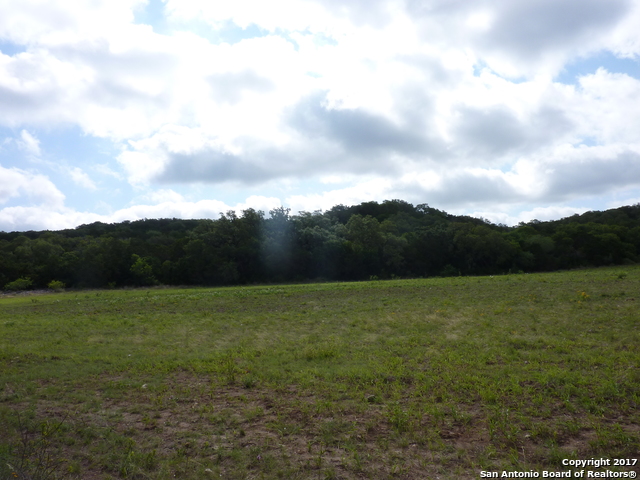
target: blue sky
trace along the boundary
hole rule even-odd
[[[253,208],[265,211],[284,204],[295,212],[328,209],[335,205],[397,198],[512,225],[535,218],[544,220],[640,202],[640,10],[639,0],[484,0],[453,2],[441,0],[354,0],[346,4],[332,0],[213,1],[187,0],[35,1],[0,3],[0,231],[61,229],[95,221],[112,222],[158,217],[215,218],[223,211]]]

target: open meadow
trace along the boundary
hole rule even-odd
[[[0,297],[0,479],[207,479],[357,479],[476,479],[491,471],[567,471],[562,459],[640,459],[640,265],[552,273],[297,285],[81,291]],[[639,466],[612,466],[611,471],[638,472]]]

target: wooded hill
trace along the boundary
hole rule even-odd
[[[270,211],[268,216],[252,209],[244,210],[240,216],[230,211],[215,220],[149,219],[115,224],[95,223],[61,231],[0,232],[0,285],[12,290],[63,286],[81,288],[163,284],[172,285],[218,285],[302,281],[496,274],[564,269],[615,264],[635,263],[640,260],[640,204],[600,212],[596,211],[548,222],[534,221],[510,227],[467,216],[455,216],[423,204],[415,206],[400,199],[381,202],[368,202],[355,206],[338,205],[325,212],[290,214],[289,209],[281,208]]]

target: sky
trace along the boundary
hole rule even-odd
[[[215,218],[228,210],[291,208],[292,212],[327,210],[335,205],[397,199],[509,225],[535,220],[551,220],[589,211],[640,203],[640,0],[248,0],[0,0],[0,231],[58,230],[98,221],[109,223],[146,218]]]

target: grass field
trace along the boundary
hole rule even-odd
[[[543,274],[206,289],[105,290],[0,297],[0,478],[137,479],[275,478],[298,479],[408,478],[475,479],[491,471],[567,471],[561,459],[639,459],[640,442],[640,265]],[[639,471],[639,466],[612,466],[611,471]]]

